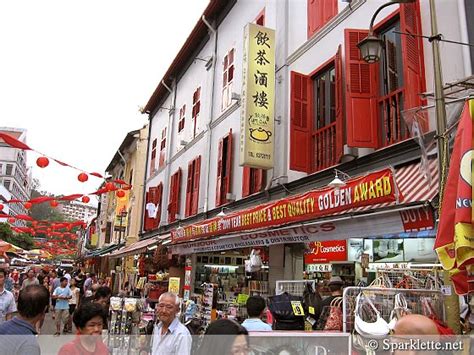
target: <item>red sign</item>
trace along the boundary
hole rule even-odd
[[[347,246],[345,240],[330,240],[328,241],[319,241],[310,243],[309,246],[311,250],[305,254],[305,264],[324,263],[335,261],[347,261]]]
[[[386,169],[347,181],[345,186],[339,189],[327,188],[310,191],[304,194],[271,202],[230,214],[222,218],[216,217],[172,231],[171,236],[174,243],[235,232],[246,231],[283,225],[301,221],[309,220],[358,207],[383,203],[397,201],[398,195],[391,169]]]
[[[434,220],[432,211],[426,207],[420,207],[420,208],[404,210],[400,212],[405,232],[415,232],[434,228]]]

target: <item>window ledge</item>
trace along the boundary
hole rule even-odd
[[[355,0],[350,4],[346,6],[346,7],[327,23],[311,37],[301,46],[292,53],[287,59],[287,64],[290,65],[296,61],[315,45],[330,32],[341,23],[366,2],[368,0]]]
[[[204,135],[206,131],[203,130],[191,140],[188,144],[183,147],[171,157],[170,162],[170,163],[175,161],[186,151],[199,141]]]

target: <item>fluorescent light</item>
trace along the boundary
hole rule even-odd
[[[157,249],[158,245],[154,244],[156,245],[149,246],[148,249],[149,251]]]
[[[203,266],[211,268],[215,267],[220,268],[222,268],[220,267],[235,269],[239,268],[239,266],[227,265],[208,264],[207,264]]]

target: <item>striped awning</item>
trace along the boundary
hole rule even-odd
[[[417,203],[431,202],[436,197],[439,191],[438,170],[438,166],[437,159],[428,159],[426,163],[420,162],[403,166],[399,168],[395,169],[395,181],[399,191],[399,202],[390,202],[365,206],[342,211],[334,214],[336,215],[374,210],[399,205],[409,205]]]

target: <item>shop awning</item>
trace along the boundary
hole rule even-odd
[[[108,253],[110,253],[114,251],[123,246],[123,244],[115,244],[96,250],[92,251],[92,252],[85,256],[85,258],[89,258],[102,256]]]
[[[147,248],[159,243],[164,239],[168,238],[169,234],[164,235],[147,239],[141,240],[122,249],[114,252],[109,255],[110,258],[117,258],[132,255],[138,254],[144,252]]]
[[[419,202],[430,202],[435,198],[439,191],[439,187],[438,166],[437,159],[431,159],[426,162],[426,167],[424,167],[421,161],[417,163],[404,166],[395,170],[395,178],[401,196],[404,196],[400,200],[399,205],[410,205]],[[344,214],[352,212],[359,212],[378,209],[397,205],[396,201],[385,203],[365,206],[344,211],[336,214]]]

